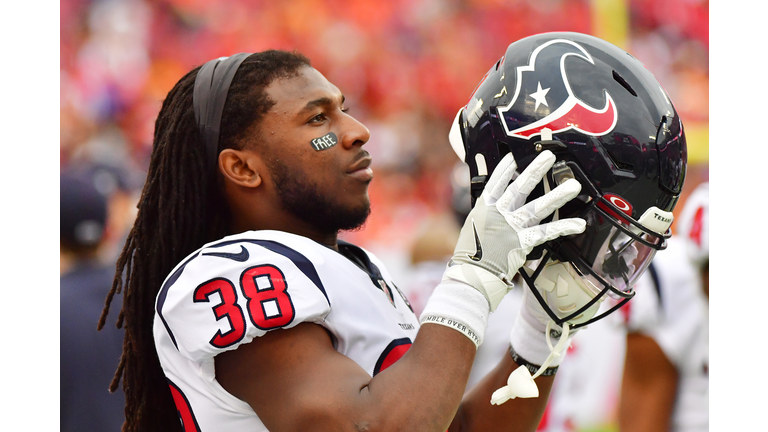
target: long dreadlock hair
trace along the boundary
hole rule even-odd
[[[109,389],[114,393],[122,379],[126,402],[124,432],[145,431],[181,431],[181,423],[154,346],[153,327],[155,298],[165,278],[182,259],[206,243],[229,234],[230,212],[222,193],[222,181],[220,173],[207,169],[205,151],[196,122],[193,107],[193,92],[198,66],[184,76],[169,93],[162,106],[155,124],[152,153],[146,181],[138,205],[138,215],[116,264],[116,274],[98,325],[99,331],[103,328],[113,296],[123,291],[123,304],[115,326],[125,329],[123,353]],[[270,50],[248,56],[239,67],[228,92],[221,122],[218,151],[228,148],[240,149],[257,141],[258,126],[265,113],[275,104],[266,94],[266,87],[277,78],[297,76],[301,67],[310,66],[310,60],[296,52]]]

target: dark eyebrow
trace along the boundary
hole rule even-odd
[[[310,101],[301,109],[300,113],[306,112],[311,110],[318,106],[331,105],[334,103],[334,100],[328,97],[322,97],[317,99]],[[345,97],[346,96],[342,95],[341,100],[341,104],[343,105],[345,101]]]

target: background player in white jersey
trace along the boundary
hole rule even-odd
[[[625,307],[627,334],[627,349],[620,397],[619,424],[621,432],[646,431],[670,431],[681,432],[707,431],[709,426],[708,318],[709,218],[709,198],[708,183],[702,183],[690,194],[680,215],[680,223],[667,250],[657,255],[648,274],[638,281],[636,298]]]
[[[599,246],[600,258],[616,260],[594,277],[634,277],[644,266],[612,268],[625,262],[624,250],[648,252],[661,247],[669,221],[658,223],[616,206],[597,193],[591,199],[609,207],[605,216],[620,221],[587,223],[578,216],[540,223],[592,184],[587,176],[558,177],[546,192],[536,191],[558,157],[541,147],[534,158],[506,156],[487,164],[474,208],[463,228],[450,265],[418,322],[380,262],[365,250],[337,241],[338,230],[357,228],[369,214],[367,187],[372,178],[370,158],[363,149],[369,131],[346,112],[343,94],[298,54],[270,51],[218,59],[190,72],[170,91],[158,118],[152,159],[136,222],[117,267],[115,291],[125,286],[126,345],[116,379],[124,378],[127,430],[175,430],[183,423],[184,430],[483,430],[533,430],[541,416],[570,324],[589,321],[606,290],[592,291],[582,279],[562,274],[566,285],[558,288],[576,312],[551,319],[549,303],[561,314],[566,304],[535,287],[542,300],[529,295],[511,337],[519,352],[501,357],[497,367],[467,395],[463,394],[476,349],[481,344],[488,316],[512,287],[511,280],[535,246],[591,228],[598,237],[609,233],[611,251]],[[671,106],[669,127],[680,141],[665,152],[672,169],[682,169],[672,186],[684,176],[684,135]],[[651,210],[664,217],[674,205],[677,195],[646,188],[652,199],[638,202],[635,208],[644,215]],[[575,39],[602,49],[609,44],[583,35],[564,34],[537,38],[510,47],[507,52],[530,51],[530,44]],[[551,271],[567,271],[570,261],[561,256],[538,261]],[[549,329],[563,332],[554,354],[548,354]],[[464,135],[453,144],[474,151],[475,138]],[[613,47],[606,57],[625,62],[624,53]],[[618,233],[623,232],[621,251],[613,250]],[[528,370],[543,372],[534,383]],[[537,280],[540,270],[533,270],[528,279]],[[585,218],[597,209],[588,204]],[[636,68],[646,82],[650,75]]]

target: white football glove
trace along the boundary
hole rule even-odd
[[[450,264],[443,277],[443,281],[450,279],[466,283],[481,292],[489,302],[491,312],[495,310],[502,299],[513,287],[511,280],[534,247],[561,236],[577,234],[584,231],[587,222],[580,218],[570,218],[540,225],[541,220],[578,195],[582,185],[576,180],[570,179],[544,195],[526,204],[527,197],[553,165],[556,159],[552,152],[546,150],[536,157],[526,169],[510,184],[515,175],[517,165],[511,153],[503,158],[491,175],[481,196],[467,217],[461,232]]]

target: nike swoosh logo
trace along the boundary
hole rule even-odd
[[[241,251],[238,253],[213,252],[204,253],[203,255],[213,256],[225,258],[234,260],[240,262],[246,262],[249,258],[249,253],[245,247],[241,245]]]
[[[473,218],[472,222],[475,239],[476,245],[476,253],[473,255],[468,255],[469,258],[474,261],[480,261],[482,258],[482,247],[476,228]]]

